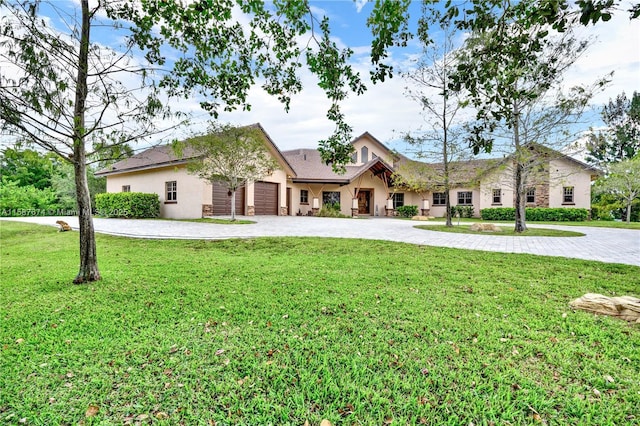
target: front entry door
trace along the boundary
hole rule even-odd
[[[358,214],[363,214],[365,215],[370,214],[370,200],[371,192],[367,190],[360,190],[358,193]]]

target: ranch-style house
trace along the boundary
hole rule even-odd
[[[260,124],[254,124],[263,134],[265,146],[280,166],[272,174],[239,190],[236,196],[236,215],[313,215],[326,203],[339,203],[342,214],[358,216],[393,216],[400,205],[416,205],[421,214],[440,217],[445,213],[445,196],[438,188],[415,191],[394,183],[394,173],[402,173],[403,166],[414,161],[394,153],[367,131],[353,140],[354,154],[343,175],[335,173],[330,166],[323,163],[317,150],[311,149],[280,150]],[[158,194],[161,202],[161,217],[181,219],[230,214],[230,197],[227,189],[219,184],[211,184],[187,172],[186,166],[190,158],[178,158],[169,144],[148,149],[98,172],[97,175],[107,177],[107,192],[141,192]],[[597,169],[556,151],[544,148],[545,162],[527,188],[526,197],[527,206],[544,207],[570,207],[590,209],[591,183],[600,173]],[[491,207],[514,207],[513,171],[508,158],[497,160],[474,160],[450,164],[453,187],[450,192],[451,206],[472,206],[477,217],[481,209]],[[440,165],[424,165],[437,177]]]

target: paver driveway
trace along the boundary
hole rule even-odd
[[[95,230],[101,233],[139,238],[170,239],[212,239],[247,238],[265,236],[306,236],[377,239],[433,246],[513,253],[524,253],[594,260],[612,263],[620,263],[640,266],[640,230],[631,230],[553,225],[543,225],[548,228],[563,229],[585,233],[585,237],[520,237],[489,235],[475,235],[446,233],[413,228],[417,224],[428,224],[441,227],[442,223],[422,222],[384,218],[359,219],[355,220],[312,217],[272,216],[257,216],[249,218],[257,223],[244,225],[228,225],[160,220],[139,220],[94,218]],[[4,220],[18,220],[55,226],[56,220],[63,219],[76,229],[78,225],[77,217],[29,217],[25,218],[4,218]]]

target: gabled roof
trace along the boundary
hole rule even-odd
[[[346,172],[343,174],[339,174],[334,171],[330,165],[326,165],[321,159],[319,151],[315,149],[297,149],[282,152],[285,157],[297,172],[297,176],[292,179],[293,182],[300,183],[335,183],[343,185],[351,183],[355,179],[359,177],[365,172],[370,171],[377,176],[385,173],[389,178],[394,170],[380,158],[375,158],[366,163],[357,166],[351,165],[345,166]]]
[[[116,174],[134,172],[185,164],[190,160],[197,157],[196,153],[187,146],[183,151],[182,156],[178,157],[175,153],[171,145],[160,145],[146,150],[126,159],[120,161],[106,168],[96,172],[96,176],[107,176]],[[295,176],[295,172],[287,160],[282,154],[266,131],[259,123],[256,123],[245,127],[259,129],[265,138],[267,148],[289,176]]]

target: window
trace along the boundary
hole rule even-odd
[[[528,188],[526,194],[526,203],[535,203],[535,195],[536,191],[535,188]]]
[[[308,190],[300,190],[300,203],[303,204],[308,204]]]
[[[131,192],[130,185],[123,185],[122,188],[122,192]]]
[[[492,203],[495,204],[501,204],[501,190],[499,189],[493,189],[492,192]]]
[[[322,203],[323,205],[328,204],[340,204],[340,192],[334,191],[326,191],[328,192],[323,192],[322,197]]]
[[[361,159],[362,163],[364,163],[368,162],[368,148],[365,146],[364,145],[361,149]]]
[[[396,209],[399,207],[404,206],[404,193],[390,193],[389,196],[393,201],[393,208]]]
[[[177,202],[177,182],[175,181],[169,181],[167,182],[166,183],[166,195],[165,202]]]
[[[563,187],[563,203],[568,204],[574,203],[574,187]]]
[[[433,193],[433,205],[445,205],[446,203],[445,197],[445,193],[443,192],[436,192],[438,193]]]
[[[458,192],[458,205],[472,205],[472,192],[470,191],[460,191],[462,192]]]
[[[353,164],[357,164],[357,152],[354,152],[351,157],[351,161]]]

